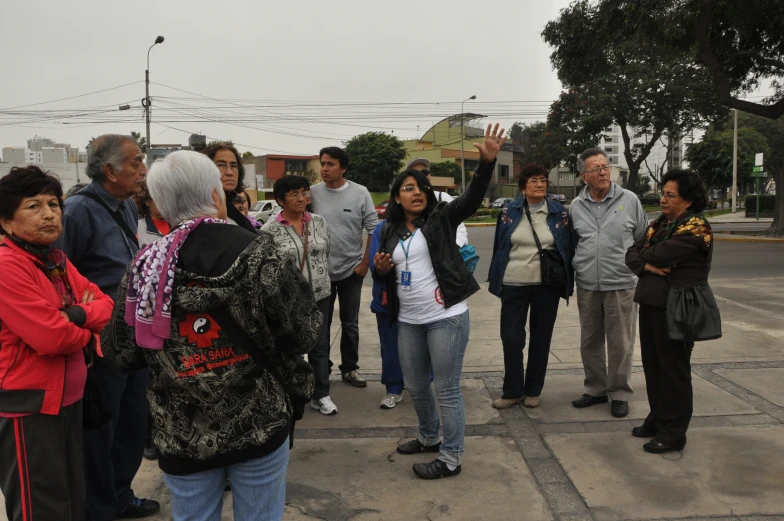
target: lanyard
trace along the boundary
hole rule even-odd
[[[401,238],[399,240],[401,247],[404,253],[406,263],[405,268],[407,270],[409,269],[408,264],[409,253],[411,244],[416,233],[419,229],[415,229],[408,241],[408,247],[406,247],[404,242]]]

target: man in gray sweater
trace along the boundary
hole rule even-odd
[[[365,187],[345,179],[349,158],[345,151],[338,147],[328,147],[320,150],[321,175],[323,182],[311,187],[313,213],[321,215],[326,219],[330,232],[330,252],[328,264],[331,287],[330,315],[325,322],[327,328],[331,324],[335,300],[339,299],[342,331],[341,340],[341,360],[340,369],[343,380],[357,387],[365,387],[368,382],[357,373],[358,365],[359,333],[358,321],[362,283],[369,269],[368,251],[370,240],[363,248],[363,230],[370,235],[375,229],[378,219],[370,193]]]
[[[572,403],[574,407],[583,408],[612,400],[611,412],[614,417],[625,417],[628,413],[628,401],[632,393],[631,378],[637,315],[637,306],[633,300],[637,279],[625,264],[625,253],[632,243],[647,230],[648,220],[638,196],[611,181],[608,157],[600,148],[589,148],[579,155],[577,167],[586,186],[571,204],[570,209],[576,241],[576,252],[572,263],[575,271],[576,291],[581,328],[581,355],[585,371],[584,394]]]

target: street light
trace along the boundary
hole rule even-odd
[[[158,36],[153,45],[152,44],[148,50],[147,57],[147,68],[145,72],[146,93],[144,103],[145,108],[146,126],[147,160],[147,164],[149,167],[151,154],[150,153],[151,144],[150,139],[150,108],[149,85],[149,57],[151,49],[156,45],[164,42],[164,36]]]
[[[463,107],[465,102],[471,100],[475,100],[477,95],[473,95],[462,102],[461,103],[460,125],[461,129],[461,162],[462,176],[461,193],[465,193],[465,169],[464,146],[465,137],[464,130],[464,111]]]
[[[732,109],[734,112],[734,123],[733,146],[733,164],[732,187],[732,198],[731,196],[732,210],[733,214],[737,212],[736,200],[737,186],[737,146],[738,130],[737,126],[738,118],[738,109]]]

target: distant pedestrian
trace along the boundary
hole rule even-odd
[[[84,276],[115,300],[123,274],[139,249],[137,234],[138,219],[136,206],[130,197],[141,192],[147,170],[141,150],[131,136],[108,134],[96,138],[91,145],[87,174],[92,180],[89,185],[65,201],[63,215],[63,233],[56,243]],[[148,381],[148,370],[142,369],[120,374],[103,359],[97,356],[91,369],[108,401],[115,407],[110,421],[100,430],[90,429],[85,431],[85,446],[88,510],[92,521],[109,521],[119,518],[139,518],[153,515],[161,509],[157,501],[135,497],[132,482],[141,464],[147,432],[147,400],[145,392]]]
[[[660,453],[682,450],[686,443],[686,434],[693,411],[693,396],[690,360],[694,343],[673,341],[667,335],[667,298],[670,287],[692,287],[707,281],[713,250],[713,235],[710,225],[702,212],[706,206],[707,194],[700,177],[692,171],[676,169],[668,172],[662,177],[661,216],[652,223],[646,234],[638,238],[626,254],[626,262],[629,268],[640,277],[634,298],[639,305],[641,351],[650,411],[642,426],[633,428],[632,433],[635,437],[654,438],[642,446],[647,452]]]
[[[96,357],[96,336],[111,317],[113,301],[79,273],[63,252],[51,246],[62,232],[62,188],[57,178],[34,165],[23,168],[13,168],[0,181],[0,235],[5,236],[0,246],[0,398],[0,489],[5,500],[6,519],[10,521],[83,521],[87,513],[83,432],[84,394],[88,363]]]
[[[631,382],[636,325],[636,306],[633,293],[638,280],[624,263],[625,252],[635,240],[644,234],[648,220],[638,196],[611,181],[611,169],[606,153],[600,148],[589,148],[579,155],[577,167],[586,186],[571,203],[570,211],[576,238],[576,250],[573,262],[581,330],[581,355],[585,373],[584,394],[572,403],[574,407],[581,408],[611,401],[611,414],[616,417],[628,416],[628,402],[633,392]]]
[[[450,203],[438,204],[427,176],[416,170],[408,170],[398,175],[392,184],[386,222],[380,232],[379,251],[374,257],[374,280],[384,281],[390,325],[398,324],[399,354],[405,385],[412,397],[419,421],[417,439],[398,445],[397,452],[403,454],[439,453],[438,458],[428,463],[415,463],[412,470],[422,479],[436,479],[460,474],[464,447],[465,413],[460,386],[460,376],[470,328],[467,298],[480,289],[479,285],[469,271],[453,239],[457,226],[474,213],[480,206],[490,182],[498,152],[505,142],[504,129],[488,126],[482,145],[475,144],[480,154],[480,162],[466,192]],[[440,420],[430,377],[431,367],[435,377],[435,387],[441,414]],[[443,419],[444,443],[441,443],[440,424]]]
[[[359,373],[359,328],[358,323],[362,285],[369,268],[369,239],[363,249],[363,231],[369,236],[373,233],[378,220],[372,198],[367,188],[344,178],[350,163],[348,154],[340,147],[328,147],[320,150],[321,177],[324,182],[311,186],[313,212],[324,217],[330,229],[331,250],[328,262],[331,285],[331,296],[327,328],[331,325],[335,301],[339,299],[341,330],[341,363],[339,367],[343,381],[357,387],[367,387],[367,382]]]
[[[518,180],[518,186],[524,198],[518,198],[504,208],[498,218],[493,249],[494,253],[489,272],[489,291],[501,299],[500,331],[504,355],[504,379],[502,396],[493,401],[493,408],[504,409],[520,403],[529,408],[538,407],[545,379],[553,331],[561,298],[568,299],[573,292],[572,258],[573,254],[573,233],[571,220],[565,208],[560,204],[547,198],[548,170],[540,164],[532,163],[523,168]],[[562,276],[557,283],[544,280],[542,271],[555,263]],[[528,361],[524,372],[523,351],[526,341],[526,327],[529,311],[531,316],[528,326],[530,331]],[[554,261],[543,263],[542,258],[545,251]]]

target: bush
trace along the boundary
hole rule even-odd
[[[499,215],[501,210],[496,208],[494,209],[489,209],[479,208],[473,216],[480,217],[491,217],[497,219],[498,215]]]
[[[660,198],[658,197],[639,197],[640,201],[643,206],[655,206],[660,204]]]
[[[759,212],[775,212],[775,195],[760,195],[759,202],[760,200]],[[747,195],[745,201],[745,209],[750,210],[756,211],[756,195]]]

